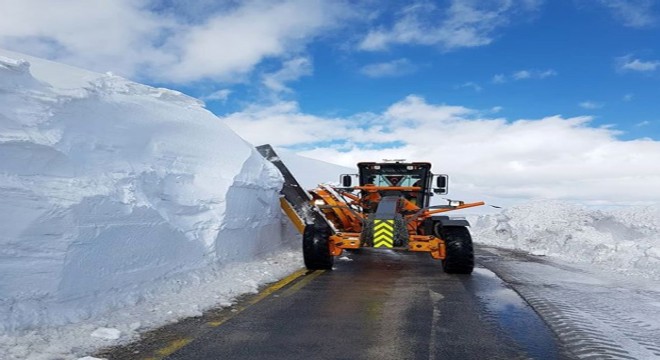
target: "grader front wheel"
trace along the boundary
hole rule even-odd
[[[313,224],[307,224],[304,229],[303,234],[303,254],[305,266],[310,270],[331,270],[335,259],[330,253],[329,244],[330,238],[329,240],[330,234],[329,230]]]
[[[471,236],[467,227],[461,226],[456,226],[442,227],[438,226],[436,231],[441,238],[445,241],[446,251],[446,257],[442,262],[443,268],[446,273],[455,274],[472,274],[474,267],[474,256],[472,240]]]

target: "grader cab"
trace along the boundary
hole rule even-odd
[[[345,174],[341,176],[339,187],[323,184],[312,190],[303,190],[269,144],[256,149],[280,170],[285,180],[282,192],[281,206],[303,236],[303,255],[306,267],[311,270],[332,268],[335,257],[341,255],[345,249],[376,248],[401,250],[430,253],[431,257],[442,261],[444,271],[448,273],[470,274],[474,267],[473,244],[466,220],[461,218],[454,219],[440,214],[448,211],[484,205],[483,202],[467,203],[449,200],[447,204],[430,206],[430,198],[435,194],[447,194],[448,176],[431,174],[431,164],[424,162],[406,162],[402,160],[388,160],[381,162],[362,162],[358,164],[358,174]],[[357,185],[352,185],[355,178]]]

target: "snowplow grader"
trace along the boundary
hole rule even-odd
[[[441,214],[450,211],[484,205],[484,202],[466,203],[462,201],[447,200],[449,204],[430,206],[430,198],[435,194],[446,195],[448,187],[448,176],[431,174],[431,164],[424,162],[408,162],[397,160],[358,163],[358,174],[341,174],[340,186],[321,185],[311,190],[305,190],[299,184],[269,144],[256,147],[258,151],[279,169],[284,178],[281,201],[282,208],[297,229],[301,232],[303,241],[303,255],[306,267],[311,270],[332,269],[334,258],[347,249],[357,250],[365,247],[423,252],[428,252],[432,258],[441,260],[445,273],[470,274],[474,267],[474,259],[472,239],[468,229],[469,223],[464,218],[452,218]],[[359,184],[352,185],[355,178]]]

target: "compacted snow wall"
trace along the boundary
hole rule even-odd
[[[589,209],[579,205],[555,201],[535,201],[514,206],[495,215],[487,215],[471,218],[473,236],[478,243],[493,245],[527,251],[535,255],[552,256],[574,263],[593,264],[615,271],[653,278],[660,279],[660,207],[656,206],[623,208],[619,210],[608,211]]]
[[[73,322],[108,310],[139,301],[142,296],[164,284],[232,262],[250,259],[270,253],[291,241],[282,237],[278,193],[282,182],[280,174],[247,143],[225,126],[197,100],[174,91],[149,87],[114,76],[97,74],[0,50],[0,217],[0,332]]]

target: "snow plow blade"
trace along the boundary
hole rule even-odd
[[[265,144],[256,147],[257,151],[267,160],[277,167],[284,179],[284,183],[280,193],[283,197],[280,200],[282,209],[287,215],[301,234],[303,233],[306,225],[313,224],[318,227],[324,227],[323,231],[327,231],[332,228],[326,218],[315,208],[311,205],[312,197],[310,193],[303,189],[279,157],[270,144]]]
[[[271,162],[280,172],[285,180],[280,192],[283,197],[280,200],[282,208],[294,225],[302,235],[302,247],[305,266],[310,270],[331,270],[334,263],[334,255],[331,251],[331,237],[335,232],[333,227],[317,207],[312,205],[313,198],[310,193],[303,189],[269,144],[256,147],[257,151],[267,160]]]

